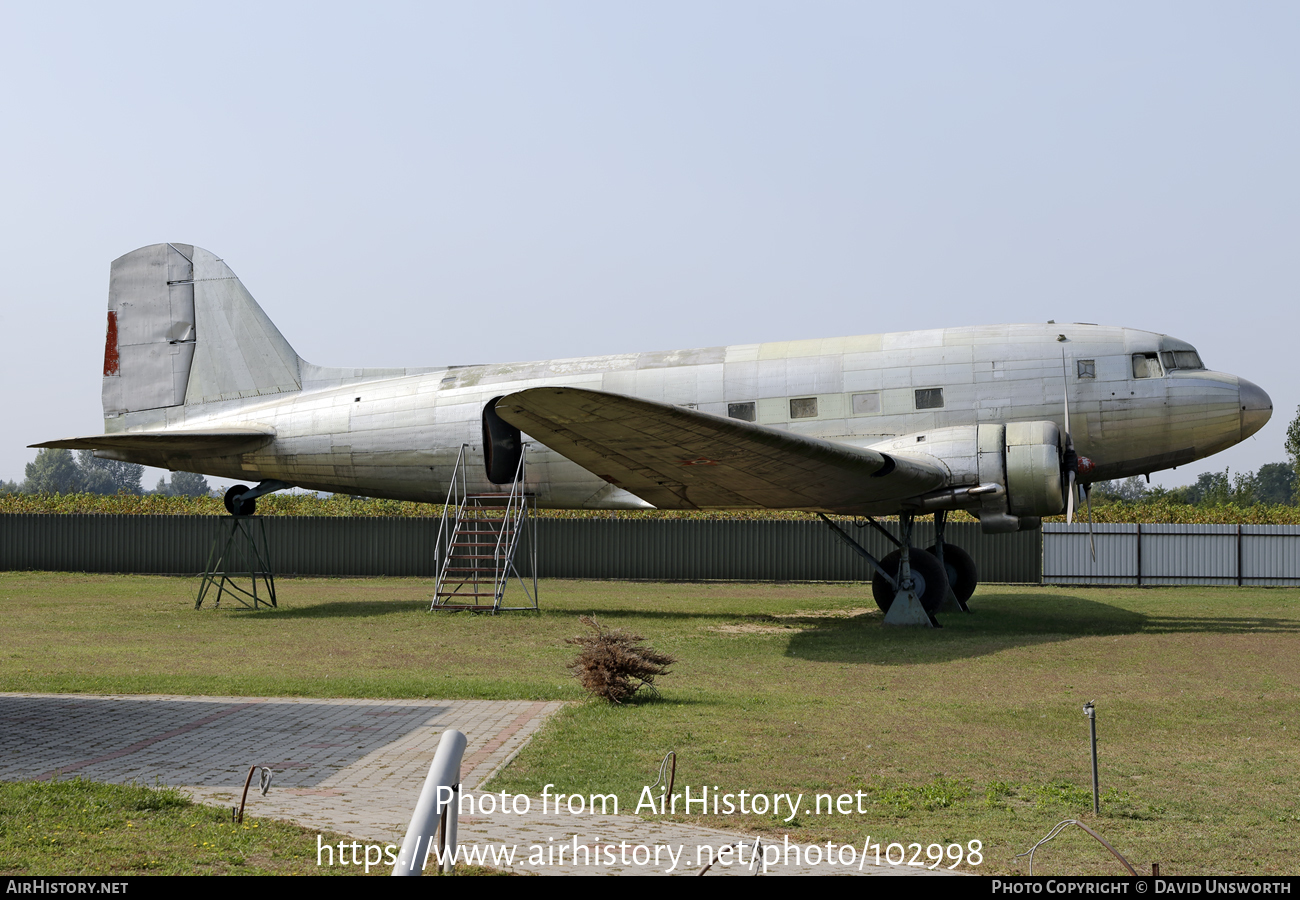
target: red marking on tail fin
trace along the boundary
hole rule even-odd
[[[104,376],[119,375],[119,363],[118,332],[116,312],[111,310],[107,313],[107,329],[103,372]]]

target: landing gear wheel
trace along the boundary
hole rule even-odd
[[[913,547],[910,551],[910,563],[916,593],[927,613],[933,614],[944,600],[948,590],[948,582],[942,567],[934,556],[926,551]],[[873,576],[872,585],[874,599],[882,612],[888,612],[893,602],[896,590],[878,573]],[[901,562],[902,550],[896,550],[881,560],[881,567],[896,580]]]
[[[959,546],[944,541],[943,561],[949,583],[957,599],[963,604],[971,597],[978,583],[976,566],[971,556]],[[933,545],[926,550],[937,557],[937,545]]]
[[[238,504],[238,509],[235,505],[235,498],[251,489],[246,485],[235,485],[228,489],[224,496],[224,505],[231,516],[250,516],[254,514],[256,506],[256,499],[246,500]]]

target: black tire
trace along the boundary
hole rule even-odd
[[[491,399],[484,407],[482,414],[482,433],[485,470],[490,482],[500,485],[513,483],[517,472],[522,452],[521,430],[504,421],[495,410],[495,404],[503,397],[499,396]]]
[[[957,599],[964,604],[973,594],[978,582],[976,565],[970,555],[959,546],[944,541],[943,561],[949,583]],[[926,550],[937,558],[937,544]]]
[[[910,551],[910,562],[917,593],[924,609],[933,615],[946,596],[949,587],[943,568],[935,557],[926,551],[913,547]],[[873,596],[879,608],[887,613],[894,599],[895,590],[878,572],[872,579]],[[896,550],[881,560],[881,567],[896,580],[901,562],[901,550]]]
[[[245,500],[235,509],[235,497],[251,489],[246,485],[235,485],[228,489],[224,496],[224,505],[231,516],[250,516],[254,514],[256,505],[256,499]]]

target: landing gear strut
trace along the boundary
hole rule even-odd
[[[935,512],[936,542],[928,548],[928,552],[936,557],[944,567],[955,604],[961,611],[970,612],[967,602],[972,595],[978,582],[976,566],[970,555],[957,545],[946,543],[944,539],[944,533],[946,522],[946,511]]]
[[[900,548],[883,561],[876,559],[842,529],[823,514],[819,514],[823,521],[847,544],[870,564],[873,570],[873,592],[878,604],[886,612],[885,623],[892,625],[924,625],[940,627],[932,612],[948,593],[947,581],[942,568],[929,554],[910,546],[914,516],[906,513],[900,516],[902,540],[896,538],[871,518],[866,516],[866,522]]]
[[[945,606],[969,612],[966,602],[973,593],[977,583],[975,563],[969,554],[956,545],[945,543],[943,536],[947,513],[939,511],[936,515],[936,543],[928,550],[922,550],[911,545],[915,515],[907,513],[900,515],[901,541],[869,516],[858,527],[870,525],[898,548],[878,561],[846,532],[824,515],[818,514],[831,530],[870,564],[873,570],[872,587],[874,599],[885,615],[885,623],[893,625],[926,625],[940,627],[933,613]]]

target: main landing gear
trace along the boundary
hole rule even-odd
[[[868,516],[865,522],[883,535],[898,548],[878,561],[842,529],[825,516],[820,516],[834,532],[871,565],[874,571],[872,589],[875,602],[885,614],[885,623],[892,625],[920,625],[940,627],[934,613],[941,611],[969,611],[967,604],[977,585],[976,566],[971,556],[959,547],[944,541],[946,512],[935,513],[936,541],[926,551],[911,545],[914,515],[906,514],[900,516],[901,541]]]

